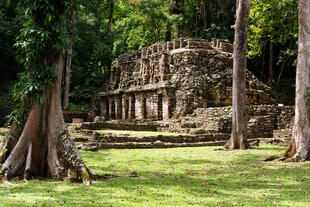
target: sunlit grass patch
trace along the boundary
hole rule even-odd
[[[95,152],[80,152],[88,166],[97,173],[104,173],[126,175],[136,171],[140,177],[134,178],[119,178],[94,182],[89,188],[83,184],[73,183],[63,181],[41,180],[31,180],[27,183],[13,181],[14,186],[0,185],[0,206],[126,206],[231,206],[310,206],[310,163],[262,162],[269,155],[281,152],[285,148],[271,145],[263,145],[257,149],[242,151],[214,151],[217,147],[178,148],[166,149],[114,149]]]

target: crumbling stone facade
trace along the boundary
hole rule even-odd
[[[213,39],[211,43],[204,39],[185,38],[176,39],[172,42],[162,43],[158,43],[135,52],[124,54],[119,56],[117,66],[112,69],[110,79],[106,86],[106,90],[99,93],[100,106],[99,115],[105,120],[111,120],[115,119],[130,120],[134,119],[141,120],[147,119],[156,120],[167,120],[171,118],[178,118],[193,113],[195,109],[220,106],[227,106],[231,105],[232,93],[232,65],[233,61],[232,54],[233,46],[226,40]],[[249,71],[247,71],[247,104],[256,105],[273,103],[270,94],[270,89],[262,83]]]

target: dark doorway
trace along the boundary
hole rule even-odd
[[[107,98],[105,101],[105,106],[106,110],[104,115],[106,120],[110,119],[109,118],[109,108],[110,110],[109,105],[109,101]]]
[[[163,118],[163,106],[162,108],[163,104],[163,98],[162,94],[158,94],[158,99],[157,103],[158,107],[158,120],[162,120]]]
[[[125,110],[125,119],[128,119],[129,117],[129,101],[127,98],[125,101],[125,108],[124,106]]]
[[[143,119],[145,119],[147,118],[147,107],[146,109],[147,105],[146,102],[146,98],[143,98],[142,105],[142,106]]]
[[[115,113],[116,105],[116,101],[115,100],[111,102],[111,119],[116,119]]]
[[[130,105],[131,109],[130,107],[131,113],[131,117],[129,118],[134,119],[135,119],[135,95],[133,95],[131,102],[131,107]]]

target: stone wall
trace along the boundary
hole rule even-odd
[[[204,39],[184,38],[176,39],[172,42],[154,44],[150,47],[144,48],[140,51],[124,54],[119,56],[117,66],[112,69],[110,80],[107,85],[107,90],[98,94],[101,100],[101,110],[99,115],[107,119],[150,119],[157,120],[181,117],[192,113],[196,108],[205,107],[225,106],[231,105],[232,91],[231,87],[232,83],[232,54],[233,46],[226,40],[213,39],[211,43]],[[267,104],[273,101],[270,95],[270,89],[256,78],[251,72],[247,71],[247,104]]]
[[[264,105],[247,105],[248,127],[248,138],[267,137],[273,137],[273,130],[290,128],[292,126],[294,115],[294,107],[290,106]],[[231,133],[232,125],[232,112],[231,107],[210,107],[208,108],[198,108],[194,111],[192,115],[186,117],[187,123],[194,123],[195,127],[198,128],[204,129],[206,132],[209,131],[220,133]],[[176,128],[180,128],[178,125]]]

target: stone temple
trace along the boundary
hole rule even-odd
[[[100,116],[104,120],[167,120],[182,117],[192,113],[198,108],[203,108],[223,106],[230,106],[232,101],[232,67],[233,59],[232,55],[233,45],[226,40],[214,39],[210,42],[202,39],[185,38],[181,38],[165,43],[159,43],[142,49],[142,50],[124,54],[119,56],[117,66],[112,69],[110,79],[106,85],[104,90],[97,95],[98,107],[92,110],[91,117]],[[247,71],[247,104],[254,105],[269,104],[273,102],[270,93],[270,88],[261,82],[249,71]]]
[[[94,150],[112,148],[151,148],[184,147],[224,145],[231,136],[232,124],[232,89],[233,45],[226,40],[214,39],[210,42],[202,39],[186,38],[180,38],[171,42],[155,44],[142,50],[120,55],[118,59],[118,63],[112,70],[110,79],[99,93],[98,92],[92,101],[89,113],[89,120],[94,122],[85,122],[79,125],[71,125],[71,131],[81,133],[89,138],[82,137],[77,140],[85,140],[90,143],[85,145],[87,150]],[[255,77],[248,69],[246,73],[247,119],[247,130],[249,141],[269,143],[285,144],[289,140],[294,113],[294,107],[276,103],[271,96],[271,89]],[[172,136],[168,133],[153,135],[132,135],[120,130],[120,135],[109,132],[101,134],[95,130],[104,129],[142,131],[173,132]]]

